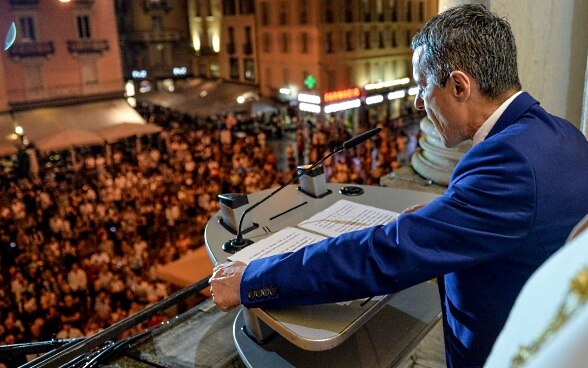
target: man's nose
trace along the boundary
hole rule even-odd
[[[414,105],[417,110],[424,110],[424,102],[419,93],[415,96]]]

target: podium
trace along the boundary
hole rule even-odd
[[[244,363],[251,367],[395,367],[404,359],[440,318],[440,309],[438,291],[435,284],[427,282],[394,294],[370,299],[339,303],[279,309],[242,308],[237,315],[233,327],[234,343]],[[256,242],[286,227],[292,227],[329,207],[341,199],[398,212],[417,204],[426,204],[437,196],[433,194],[393,188],[360,185],[326,184],[330,194],[317,198],[313,197],[299,190],[296,185],[290,185],[251,212],[252,220],[256,225],[244,236]],[[224,262],[231,254],[222,249],[223,243],[236,236],[222,224],[220,211],[207,222],[205,233],[206,248],[213,263]],[[255,203],[271,193],[271,189],[249,195],[249,203]]]

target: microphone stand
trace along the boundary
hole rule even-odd
[[[222,245],[222,249],[227,252],[234,253],[254,243],[252,240],[243,238],[242,230],[242,226],[245,215],[263,203],[277,193],[296,180],[315,168],[334,155],[342,151],[353,147],[359,144],[380,132],[382,128],[375,128],[364,133],[345,142],[339,147],[332,151],[327,155],[314,163],[309,167],[298,173],[287,182],[276,189],[267,196],[244,211],[240,218],[237,235],[235,239],[232,239],[226,242]]]

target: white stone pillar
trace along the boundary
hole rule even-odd
[[[564,0],[560,1],[546,0],[492,0],[490,9],[510,22],[517,43],[519,74],[523,89],[535,97],[548,112],[567,119],[579,128],[582,120],[583,93],[585,86],[586,60],[586,51],[588,47],[588,34],[586,30],[586,19],[588,19],[588,0]]]

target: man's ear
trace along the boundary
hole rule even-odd
[[[466,100],[469,96],[471,92],[471,88],[472,86],[470,77],[465,73],[461,71],[457,70],[450,73],[449,79],[450,85],[452,92],[457,99],[462,100]]]

